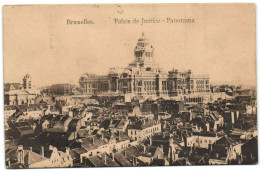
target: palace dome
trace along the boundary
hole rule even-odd
[[[147,42],[148,44],[149,40],[145,35],[143,31],[142,35],[138,40],[138,42]]]

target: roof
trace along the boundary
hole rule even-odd
[[[69,130],[67,131],[72,132],[73,132],[77,130],[77,125],[80,120],[78,119],[72,119],[69,124],[69,126],[68,124]]]
[[[141,130],[146,128],[151,127],[158,124],[157,123],[155,120],[151,119],[144,119],[147,120],[142,122],[141,120],[140,120],[131,125],[128,125],[128,129],[134,129]]]
[[[174,165],[180,165],[178,166],[185,165],[189,165],[188,162],[189,161],[185,158],[180,158],[178,159],[171,164]]]
[[[45,158],[45,157],[41,155],[36,153],[29,150],[23,150],[25,151],[25,155],[24,159],[25,165],[30,165],[35,163],[40,162],[44,160],[47,160],[47,158]]]
[[[225,147],[234,146],[238,144],[235,140],[234,140],[226,136],[223,136],[223,137],[216,141],[215,142],[213,145],[213,149],[210,153],[210,158],[213,159],[225,160],[227,157],[227,150],[229,150]]]
[[[112,167],[119,167],[120,165],[108,155],[106,153],[102,155],[101,156],[102,161],[107,165],[105,166]]]
[[[25,127],[19,127],[17,128],[19,132],[28,131],[29,131],[32,132],[30,131],[34,132],[33,128],[31,126],[27,126]]]
[[[81,142],[81,147],[88,151],[98,148],[100,146],[107,144],[106,142],[99,137],[96,136],[92,137],[83,138],[77,141]]]
[[[18,163],[15,163],[11,164],[10,168],[15,169],[22,169],[27,167],[23,164],[16,162]]]
[[[83,148],[76,148],[71,150],[71,151],[75,152],[77,154],[83,154],[89,152]]]
[[[56,122],[60,121],[63,117],[63,115],[58,115],[51,120],[52,122]]]
[[[85,129],[79,129],[81,130],[77,131],[78,137],[85,137],[89,135],[89,131]]]
[[[53,152],[53,150],[48,149],[50,148],[45,148],[44,151],[44,157],[49,158],[50,158]]]
[[[21,112],[26,112],[27,110],[31,111],[44,110],[42,109],[47,107],[46,104],[40,103],[42,104],[31,104],[17,105],[17,109]]]
[[[126,133],[120,132],[115,136],[117,137],[119,141],[123,141],[131,139],[125,134]]]
[[[42,123],[47,120],[47,121],[51,121],[55,116],[54,114],[48,114],[50,115],[46,115],[42,116],[41,121]]]
[[[57,144],[54,146],[58,145],[63,146],[68,146],[69,144],[70,139],[69,141],[69,139],[72,134],[74,134],[75,133],[67,132],[44,132],[40,134],[37,138],[38,142],[42,145],[52,145]],[[73,136],[73,138],[77,138],[75,137]]]
[[[97,136],[94,136],[93,139],[94,144],[98,146],[101,146],[107,144],[104,140],[101,140],[103,139]]]
[[[132,166],[130,162],[124,157],[124,155],[119,152],[114,154],[115,159],[119,164],[120,166],[127,167]]]
[[[64,116],[60,121],[60,123],[63,123],[69,119],[73,119],[68,115]]]
[[[131,161],[133,157],[139,157],[141,154],[138,149],[134,146],[131,146],[126,149],[122,151],[121,150],[121,154],[124,154],[125,158],[130,161]]]
[[[108,119],[104,120],[102,123],[101,121],[100,128],[108,129],[109,126],[111,121],[109,120],[111,119]]]
[[[7,161],[16,160],[16,151],[18,150],[14,149],[7,149],[5,152],[5,160]]]
[[[252,138],[244,143],[242,146],[242,148],[246,147],[247,149],[247,146],[252,147],[253,146],[257,146],[258,142],[258,139],[255,137]]]
[[[193,165],[200,164],[205,164],[204,159],[207,158],[208,158],[209,154],[209,149],[201,148],[189,148],[189,150],[190,150],[188,154],[187,152],[185,157],[188,157],[189,163],[190,161]]]
[[[159,147],[157,146],[149,146],[148,145],[147,150],[146,152],[152,156],[154,156],[154,155],[158,148],[159,150]]]
[[[153,166],[165,166],[165,160],[163,159],[153,159],[152,163],[150,164]]]
[[[165,138],[159,135],[155,135],[152,139],[152,146],[159,147],[163,146],[161,147],[163,147],[163,151],[165,155],[168,155],[169,149],[169,136],[166,136]],[[176,149],[177,148],[181,150],[182,148],[182,147],[179,143],[178,141],[180,141],[174,137],[172,137],[173,143]],[[145,142],[146,144],[149,143],[148,140]]]
[[[11,126],[16,127],[25,127],[32,126],[32,124],[30,122],[26,121],[19,121],[17,122],[16,122]]]
[[[88,160],[96,167],[106,167],[106,164],[97,156],[92,156],[94,157],[89,157]]]
[[[216,141],[215,140],[215,144],[230,145],[234,146],[238,144],[238,142],[237,142],[233,139],[226,136],[223,136],[223,137]]]
[[[215,137],[218,135],[216,133],[212,132],[193,132],[193,135],[201,136],[208,137]]]
[[[4,83],[4,91],[17,90],[21,89],[22,87],[23,86],[19,83]]]
[[[16,107],[14,105],[10,105],[8,106],[4,106],[4,111],[11,110],[16,110]]]

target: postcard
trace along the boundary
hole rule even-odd
[[[5,157],[6,168],[113,167],[163,166],[258,164],[256,57],[256,12],[254,3],[238,3],[214,4],[206,3],[204,4],[92,4],[70,5],[8,5],[3,7],[4,97]]]

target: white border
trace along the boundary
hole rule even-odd
[[[254,0],[245,1],[237,0],[229,0],[217,2],[218,1],[202,0],[155,0],[151,1],[145,0],[94,0],[39,0],[10,0],[4,1],[0,1],[1,7],[1,16],[0,20],[1,24],[3,23],[2,18],[3,20],[3,5],[13,5],[36,4],[88,4],[111,3],[168,3],[255,3],[256,5],[256,23],[259,23],[260,18],[259,17],[259,13],[257,10],[260,5],[260,1]],[[100,171],[104,169],[108,171],[113,171],[114,169],[119,170],[131,170],[133,169],[141,171],[142,170],[146,170],[155,171],[159,169],[169,170],[178,170],[187,171],[193,169],[197,169],[201,171],[207,171],[209,170],[216,171],[220,169],[223,170],[230,170],[243,171],[248,169],[252,170],[259,170],[260,166],[258,163],[258,165],[240,166],[176,166],[166,167],[168,166],[160,167],[138,167],[132,168],[134,167],[125,168],[119,167],[121,168],[90,168],[95,170]],[[1,72],[0,77],[0,101],[1,115],[0,120],[1,126],[0,139],[1,139],[0,143],[2,147],[0,149],[0,170],[5,169],[5,165],[4,142],[4,128],[3,103],[4,105],[3,98],[3,40],[3,25],[1,28],[1,46],[0,50],[1,54],[0,71]],[[259,90],[259,71],[257,68],[257,86]],[[76,169],[78,170],[87,169],[89,168],[73,168],[65,170],[72,170]],[[257,44],[257,49],[260,49],[259,44]],[[48,169],[48,171],[57,170],[55,169]],[[257,66],[259,66],[259,60],[257,60]],[[257,34],[257,40],[259,40],[259,35]],[[38,169],[36,170],[41,170],[45,171],[45,169]],[[258,97],[258,105],[259,103],[259,95]],[[260,147],[259,142],[258,143],[258,147]],[[37,169],[30,169],[32,171]],[[259,127],[259,121],[258,123],[258,129]],[[63,167],[58,170],[63,169]],[[259,150],[258,153],[259,156]]]

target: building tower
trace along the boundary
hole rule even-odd
[[[153,68],[157,68],[158,66],[158,65],[154,60],[154,49],[152,45],[151,46],[149,39],[144,35],[146,34],[142,33],[142,36],[138,39],[137,44],[134,50],[134,54],[135,58],[134,62],[133,62],[129,64],[130,66],[139,67],[143,67],[148,69],[149,70]]]
[[[148,39],[146,38],[144,33],[142,33],[142,36],[138,39],[137,46],[136,46],[134,51],[135,53],[135,57],[137,58],[152,57],[153,57],[153,55],[154,49],[152,45],[150,45],[150,43]]]
[[[32,89],[31,78],[32,77],[28,74],[26,74],[23,79],[23,88],[27,90],[30,89]]]

